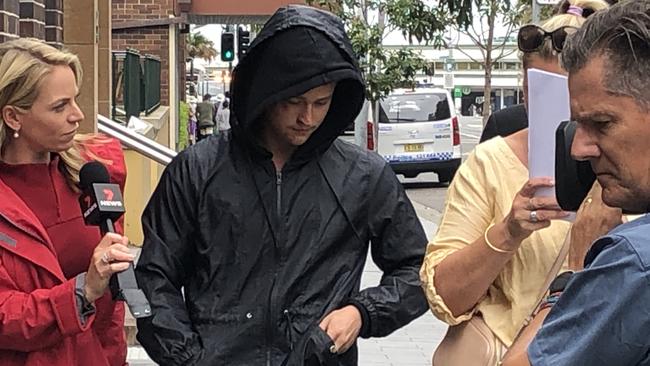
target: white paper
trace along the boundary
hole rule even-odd
[[[557,128],[561,122],[570,119],[570,102],[567,77],[565,76],[536,69],[528,69],[528,108],[529,130],[528,155],[529,177],[555,177],[555,136]],[[555,196],[555,187],[538,189],[535,196]]]

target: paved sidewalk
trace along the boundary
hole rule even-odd
[[[434,318],[428,311],[426,314],[387,337],[383,338],[365,339],[359,339],[359,366],[430,366],[433,350],[442,339],[446,331],[446,325]],[[157,365],[148,358],[145,351],[140,347],[129,347],[127,360],[131,366],[151,366]],[[362,278],[362,288],[373,286],[380,282],[381,271],[377,268],[369,256]],[[428,237],[434,235],[437,229],[437,225],[426,218],[431,216],[424,213],[425,206],[414,204]]]
[[[443,338],[447,328],[445,324],[436,319],[430,311],[419,318],[385,338],[360,339],[358,343],[360,351],[359,366],[430,366],[433,352],[435,348]],[[369,258],[362,279],[362,288],[372,286],[378,283],[382,274]],[[414,203],[415,207],[429,239],[436,233],[437,225],[423,217],[429,216],[423,213],[424,206]]]

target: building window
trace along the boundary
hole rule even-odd
[[[521,67],[519,62],[505,62],[504,65],[504,69],[507,70],[519,70]]]

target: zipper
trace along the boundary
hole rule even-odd
[[[277,191],[276,200],[276,207],[278,218],[278,219],[282,220],[282,212],[281,201],[282,193],[281,195],[282,177],[282,173],[283,172],[280,171],[276,172],[276,193]]]
[[[266,365],[271,366],[271,347],[274,336],[275,323],[273,293],[275,289],[275,286],[277,274],[277,268],[273,275],[274,277],[271,286],[268,300],[269,304],[268,309],[267,321],[266,328],[267,326],[266,335],[267,357]]]
[[[283,313],[287,322],[287,338],[290,344],[290,349],[292,352],[294,347],[293,332],[293,320],[291,314],[288,309],[284,309]]]
[[[277,260],[270,291],[269,298],[269,314],[267,322],[267,355],[266,366],[271,366],[271,350],[270,346],[273,338],[276,326],[276,300],[274,295],[275,291],[275,285],[277,280],[279,261],[281,257],[280,248],[280,243],[276,243],[275,251]],[[281,226],[283,221],[282,218],[282,171],[276,171],[276,211],[278,227],[278,232],[282,232]],[[281,237],[281,235],[277,235],[278,241]]]

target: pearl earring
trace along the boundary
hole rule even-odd
[[[16,132],[15,130],[13,136],[15,139],[19,138],[19,133],[17,129]]]

